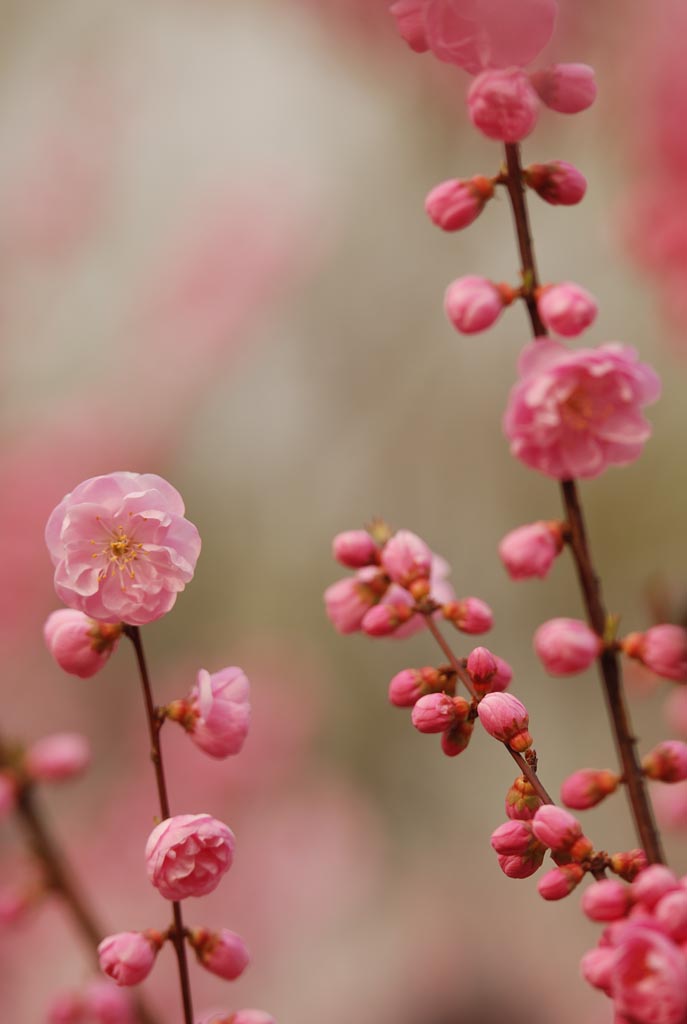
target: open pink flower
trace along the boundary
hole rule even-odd
[[[55,569],[55,589],[65,604],[101,621],[141,625],[159,618],[171,609],[178,594],[192,578],[201,544],[197,529],[184,516],[184,504],[178,492],[158,475],[116,472],[86,480],[65,497],[51,514],[46,527],[46,541]]]
[[[611,992],[618,1011],[641,1024],[683,1024],[687,1018],[687,958],[678,945],[651,928],[630,922],[620,930],[610,981]]]
[[[660,381],[652,368],[637,361],[635,350],[616,343],[607,343],[596,349],[585,348],[572,350],[550,339],[539,339],[526,346],[519,361],[520,380],[512,389],[503,423],[513,454],[527,465],[557,479],[597,476],[609,466],[628,464],[639,456],[652,430],[641,412],[643,406],[654,402],[660,395]]]
[[[145,853],[148,875],[152,883],[165,898],[176,901],[192,896],[197,897],[210,893],[217,887],[223,874],[230,868],[233,859],[234,835],[226,825],[207,814],[178,815],[162,821],[151,833],[147,841]]]
[[[196,684],[191,694],[191,708],[197,715],[189,726],[189,733],[194,742],[204,751],[214,757],[221,758],[238,754],[242,748],[250,725],[249,682],[242,670],[237,667],[229,667],[212,674],[203,669],[199,671]]]

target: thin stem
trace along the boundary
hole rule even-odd
[[[123,630],[133,644],[138,666],[145,706],[151,747],[150,755],[154,766],[162,818],[166,819],[171,816],[159,734],[164,720],[160,715],[153,701],[152,690],[139,628],[126,625]],[[180,901],[172,901],[174,925],[170,935],[177,958],[184,1015],[184,1024],[194,1024],[191,991],[185,940],[185,929]]]
[[[451,666],[457,675],[467,688],[473,699],[477,699],[477,695],[469,675],[453,651],[436,624],[431,614],[426,614],[425,619],[427,626],[448,660]]]
[[[631,811],[639,839],[650,863],[664,863],[664,856],[640,764],[622,683],[618,655],[614,650],[606,648],[598,659],[598,665],[619,759],[622,765]],[[586,532],[583,513],[575,480],[561,481],[561,493],[570,532],[569,543],[573,556],[589,623],[599,636],[604,637],[607,618],[599,577],[595,569]],[[526,200],[522,180],[522,169],[519,146],[515,144],[505,144],[508,177],[506,184],[513,214],[522,266],[522,274],[526,289],[525,298],[534,337],[539,337],[547,333],[539,315],[534,294],[539,284]]]

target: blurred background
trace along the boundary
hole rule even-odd
[[[332,535],[378,516],[417,532],[452,563],[455,590],[488,600],[497,618],[487,644],[515,667],[514,691],[528,704],[544,782],[553,793],[575,768],[614,766],[603,702],[593,674],[555,682],[544,675],[531,652],[531,633],[546,616],[582,614],[572,567],[563,557],[547,583],[510,584],[495,554],[499,538],[516,524],[560,515],[556,486],[510,459],[499,421],[528,329],[523,309],[512,309],[488,335],[460,338],[444,320],[441,297],[448,282],[466,272],[516,282],[517,264],[507,204],[495,200],[470,230],[450,237],[433,228],[422,210],[425,193],[443,178],[497,172],[500,151],[468,128],[463,99],[468,76],[408,51],[381,0],[3,0],[0,48],[0,535],[3,734],[30,741],[50,731],[81,730],[94,743],[94,765],[85,779],[44,793],[42,803],[110,931],[166,926],[167,911],[145,878],[142,851],[156,808],[133,655],[125,643],[102,675],[84,682],[60,673],[42,645],[42,621],[57,604],[42,535],[48,512],[82,478],[118,469],[160,473],[180,490],[204,541],[198,572],[171,615],[144,630],[157,696],[162,702],[187,692],[199,667],[243,666],[254,686],[254,726],[240,758],[212,763],[171,725],[163,732],[174,812],[210,811],[237,832],[236,864],[218,892],[187,909],[189,923],[238,930],[253,952],[253,966],[231,986],[193,966],[196,1008],[260,1006],[284,1024],[496,1024],[610,1021],[606,1000],[578,980],[578,960],[599,934],[581,915],[577,896],[553,906],[536,896],[536,880],[506,880],[489,846],[514,769],[483,733],[454,761],[386,701],[388,679],[403,667],[439,663],[429,637],[400,642],[338,637],[324,615],[321,591],[342,573],[328,554]],[[609,608],[621,613],[624,631],[648,626],[657,600],[678,621],[685,577],[684,391],[687,378],[687,73],[682,50],[687,18],[679,0],[561,0],[559,31],[540,61],[583,61],[597,66],[601,95],[591,111],[573,119],[546,112],[524,150],[526,162],[565,158],[580,167],[591,182],[586,201],[574,210],[531,203],[542,279],[577,280],[599,297],[602,312],[586,344],[622,339],[661,371],[665,397],[650,413],[656,432],[641,461],[582,487]],[[63,911],[53,902],[0,935],[1,1019],[41,1024],[54,991],[80,988],[91,976],[88,958]],[[670,733],[662,707],[670,688],[632,671],[630,685],[643,750]],[[596,846],[613,851],[636,845],[621,795],[583,819]],[[166,949],[145,989],[166,1024],[181,1020],[172,954]],[[5,881],[19,884],[29,871],[15,829],[0,828],[0,864]],[[687,871],[687,848],[678,828],[667,837],[674,868]],[[670,816],[687,827],[687,795]]]

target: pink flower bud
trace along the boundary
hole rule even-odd
[[[450,284],[445,293],[444,306],[447,317],[458,331],[465,334],[477,333],[488,328],[494,324],[502,313],[505,303],[503,294],[496,285],[487,279],[476,275],[469,275],[457,279]]]
[[[534,636],[534,648],[545,668],[551,675],[571,675],[586,670],[601,653],[603,646],[601,638],[582,621],[569,618],[556,618],[546,622],[537,629]]]
[[[537,306],[541,319],[550,330],[565,337],[575,337],[588,328],[596,319],[598,308],[596,301],[590,293],[580,286],[572,282],[565,282],[560,284],[546,286],[537,293]]]
[[[199,962],[209,971],[227,980],[235,980],[241,975],[250,962],[250,956],[245,944],[239,935],[224,928],[218,933],[208,931],[204,929],[195,929],[190,932],[189,940],[196,953]]]
[[[468,112],[473,125],[489,138],[509,143],[517,142],[529,135],[536,125],[539,111],[539,100],[526,74],[517,67],[503,70],[487,70],[478,75],[473,82],[468,93]]]
[[[89,678],[96,674],[106,663],[118,645],[122,626],[96,622],[81,611],[66,608],[52,612],[44,624],[44,639],[52,656],[64,671],[82,678]]]
[[[527,821],[531,820],[542,803],[541,799],[537,794],[530,782],[523,776],[518,776],[506,794],[505,805],[506,814],[510,819]]]
[[[113,985],[109,981],[97,980],[88,985],[83,994],[83,1003],[88,1024],[134,1024],[138,1024],[139,1018],[135,1013],[129,993]]]
[[[602,879],[584,892],[582,899],[582,910],[590,920],[601,922],[608,922],[618,920],[626,916],[632,904],[632,899],[630,888],[625,884],[613,879]]]
[[[132,986],[141,983],[150,973],[163,940],[158,932],[122,932],[107,937],[97,946],[101,970],[120,986]]]
[[[435,693],[421,697],[414,706],[411,715],[412,723],[418,731],[429,734],[443,732],[450,728],[457,719],[466,717],[463,709],[467,702],[462,698],[454,698],[442,693]]]
[[[337,534],[332,543],[332,549],[333,557],[341,564],[349,568],[356,569],[376,564],[379,558],[379,548],[370,534],[367,530],[352,530]]]
[[[514,695],[507,693],[492,693],[485,696],[480,702],[477,709],[480,720],[486,731],[496,739],[507,744],[513,751],[522,752],[530,747],[533,741],[528,731],[529,717],[525,707]]]
[[[608,770],[601,770],[583,769],[572,774],[563,783],[561,789],[561,800],[570,808],[580,810],[588,809],[597,805],[607,796],[616,791],[620,780],[618,775]]]
[[[614,961],[611,988],[616,1010],[631,1020],[656,1024],[682,1024],[687,1018],[687,958],[677,945],[656,931],[640,925],[627,924],[623,933],[622,941],[617,947]]]
[[[88,740],[82,735],[75,733],[59,733],[44,737],[30,746],[25,755],[25,768],[30,777],[37,781],[47,781],[51,782],[67,780],[81,774],[91,762],[91,749]]]
[[[513,676],[513,671],[509,663],[497,656],[495,656],[497,666],[496,673],[492,677],[490,683],[490,692],[501,692],[507,688],[512,680]]]
[[[500,867],[504,874],[508,877],[516,879],[522,879],[530,877],[537,871],[543,862],[545,854],[545,849],[540,846],[537,851],[527,855],[498,854],[497,859]]]
[[[389,636],[395,632],[399,627],[408,622],[415,614],[411,606],[404,603],[382,603],[370,608],[365,614],[362,621],[362,629],[368,636],[377,637]]]
[[[466,668],[473,682],[478,686],[488,688],[488,684],[497,671],[497,664],[494,656],[486,647],[476,647],[470,654],[467,659]]]
[[[542,101],[552,110],[566,114],[578,113],[590,107],[596,98],[597,88],[593,68],[585,64],[577,63],[556,64],[549,68],[534,72],[530,76],[530,81]]]
[[[501,825],[492,833],[490,841],[492,847],[497,854],[523,855],[536,847],[541,849],[542,845],[537,839],[533,832],[530,822],[516,820],[512,820]]]
[[[16,805],[16,797],[17,789],[15,777],[8,772],[0,771],[0,821],[12,813]]]
[[[646,776],[654,780],[670,783],[678,782],[687,779],[687,743],[675,740],[668,740],[659,744],[648,754],[642,760],[642,767]]]
[[[613,966],[615,959],[615,953],[613,949],[601,947],[589,951],[582,958],[580,966],[582,976],[590,985],[603,991],[610,996]]]
[[[389,701],[397,707],[412,707],[420,697],[430,693],[445,691],[453,687],[446,675],[435,668],[429,666],[418,670],[414,669],[404,669],[392,678],[389,687]]]
[[[677,625],[665,624],[650,628],[644,633],[632,633],[621,641],[622,650],[628,655],[640,661],[659,676],[681,682],[687,682],[687,630]]]
[[[524,180],[527,185],[538,193],[541,198],[552,205],[575,205],[583,199],[586,192],[587,184],[586,179],[576,167],[566,161],[555,161],[545,164],[534,164],[524,169]]]
[[[609,867],[615,873],[625,880],[632,882],[637,876],[642,871],[647,867],[647,860],[645,852],[640,849],[632,849],[634,850],[620,852],[615,854],[610,857]]]
[[[191,713],[186,726],[193,741],[206,753],[218,759],[238,754],[242,748],[249,729],[251,712],[249,700],[250,690],[248,679],[240,668],[232,666],[211,674],[202,668],[198,673],[197,680],[190,696]]]
[[[428,44],[425,29],[425,0],[397,0],[390,6],[390,13],[395,17],[399,33],[413,51],[420,53],[428,50]]]
[[[542,805],[535,814],[532,825],[535,835],[546,846],[555,852],[568,852],[583,835],[581,824],[567,811],[554,805]]]
[[[508,533],[499,544],[499,555],[510,577],[515,580],[529,579],[534,577],[545,578],[550,570],[555,559],[563,547],[562,523],[556,521],[540,521],[517,528]]]
[[[652,864],[640,872],[632,883],[632,894],[634,899],[648,910],[652,910],[655,906],[666,894],[681,889],[680,884],[675,874],[668,868],[661,864]]]
[[[381,594],[376,591],[375,581],[369,578],[365,570],[361,570],[361,574],[336,581],[325,590],[324,597],[327,615],[337,631],[344,635],[359,631],[365,614],[379,599]],[[374,576],[378,575],[375,571]]]
[[[584,877],[585,871],[579,864],[567,864],[555,868],[545,874],[539,881],[537,887],[539,893],[545,900],[552,901],[562,899],[571,893]]]
[[[452,757],[457,756],[465,750],[468,746],[474,730],[474,721],[470,720],[458,720],[447,730],[441,734],[441,745],[443,753],[447,756]]]
[[[418,579],[429,580],[432,567],[432,553],[429,547],[420,537],[408,530],[399,530],[387,543],[382,550],[381,563],[384,570],[393,581],[404,587],[408,586]]]
[[[493,197],[495,187],[487,177],[477,176],[467,181],[453,179],[441,183],[431,190],[425,201],[425,210],[434,224],[446,231],[455,231],[469,226],[481,213],[487,201]]]
[[[177,902],[190,896],[198,897],[212,892],[218,885],[222,876],[231,866],[234,849],[234,835],[226,825],[207,814],[174,816],[161,822],[151,833],[147,841],[145,853],[148,877],[164,898]]]
[[[481,634],[489,631],[493,625],[493,614],[491,609],[483,600],[473,597],[468,597],[461,600],[448,602],[441,609],[443,617],[454,624],[460,631],[473,635]]]
[[[682,887],[678,890],[670,892],[663,896],[654,907],[654,918],[664,932],[676,942],[687,942],[687,890]]]

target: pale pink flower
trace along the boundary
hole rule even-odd
[[[588,809],[597,805],[607,796],[616,791],[620,780],[618,775],[608,770],[581,769],[577,771],[565,779],[561,787],[561,800],[570,808],[580,810]]]
[[[529,719],[525,706],[511,693],[488,693],[480,702],[477,709],[480,721],[485,729],[492,737],[505,743],[515,751],[522,752],[532,745],[532,738],[528,731]]]
[[[434,224],[446,231],[456,231],[469,226],[481,213],[487,201],[493,197],[494,187],[490,180],[482,176],[476,176],[469,180],[461,180],[453,179],[445,181],[434,187],[426,197],[425,208],[428,215]]]
[[[234,980],[242,974],[250,962],[250,956],[247,948],[242,938],[237,934],[224,928],[219,932],[211,932],[205,929],[193,929],[190,935],[190,942],[196,953],[199,962],[209,971],[227,980]]]
[[[534,648],[544,667],[550,674],[558,676],[578,673],[587,669],[601,653],[603,646],[601,638],[583,621],[569,618],[558,618],[547,621],[538,628],[534,635]]]
[[[405,588],[418,579],[428,580],[431,572],[433,555],[429,547],[419,536],[408,530],[398,530],[384,546],[381,556],[381,565],[392,581],[399,584]]]
[[[379,601],[388,584],[381,584],[379,571],[373,567],[361,568],[354,577],[347,577],[335,582],[325,590],[324,597],[327,615],[337,631],[344,635],[359,631],[364,617],[368,610]]]
[[[92,677],[103,667],[117,647],[121,633],[121,626],[97,622],[76,609],[64,608],[52,612],[44,624],[44,638],[51,655],[64,671],[82,678]]]
[[[563,547],[562,524],[556,521],[538,521],[515,529],[503,537],[498,548],[500,558],[511,578],[515,580],[529,579],[534,577],[545,578]]]
[[[341,564],[349,568],[357,569],[374,564],[378,561],[380,552],[377,544],[367,530],[351,530],[337,534],[332,543],[332,555]]]
[[[155,962],[156,956],[162,943],[162,937],[157,933],[124,932],[111,935],[102,940],[98,946],[98,953],[101,970],[120,986],[131,986],[139,984],[148,976]]]
[[[618,1011],[639,1024],[683,1024],[687,1018],[687,957],[675,943],[654,930],[638,924],[628,923],[624,928],[617,946],[611,977],[611,993]]]
[[[537,293],[537,307],[543,323],[553,332],[566,337],[575,337],[592,325],[596,318],[598,310],[596,300],[587,290],[573,282],[563,282],[559,284],[546,286]]]
[[[238,754],[242,748],[249,729],[251,712],[249,700],[250,692],[249,682],[242,669],[232,666],[211,674],[202,668],[199,672],[196,683],[191,693],[188,731],[194,742],[204,751],[213,757],[222,758]]]
[[[634,350],[616,343],[608,343],[596,349],[569,350],[559,342],[540,338],[526,346],[519,360],[520,381],[512,388],[503,424],[513,455],[529,466],[557,479],[588,478],[597,476],[609,466],[627,464],[638,457],[652,430],[641,412],[643,406],[654,402],[660,394],[660,382],[654,370],[638,361]]]
[[[631,633],[620,642],[626,654],[637,659],[658,675],[680,682],[687,682],[687,629],[680,626],[669,624],[662,624],[651,628],[644,633]]]
[[[573,165],[565,161],[553,161],[545,164],[532,164],[524,169],[523,176],[525,183],[536,192],[543,199],[551,205],[575,205],[583,199],[587,188],[587,181],[583,174]]]
[[[531,73],[530,79],[541,100],[551,109],[561,113],[572,114],[584,111],[592,105],[597,95],[597,88],[594,69],[588,65],[580,63],[562,63]]]
[[[687,779],[687,744],[677,740],[667,740],[659,744],[643,757],[641,764],[646,777],[662,782],[673,783]]]
[[[26,751],[24,765],[29,776],[34,780],[51,782],[67,780],[81,774],[91,762],[91,749],[89,741],[83,735],[76,733],[59,733],[46,736],[32,744]]]
[[[16,805],[16,798],[17,790],[16,781],[13,775],[5,771],[0,771],[0,820],[10,815],[13,811]]]
[[[192,896],[197,897],[210,893],[217,887],[223,874],[230,868],[233,859],[234,845],[234,835],[226,825],[207,814],[176,815],[161,822],[151,833],[147,841],[145,853],[148,876],[152,883],[165,898],[176,901]]]
[[[579,864],[567,864],[555,868],[545,874],[539,881],[537,887],[539,894],[548,901],[554,901],[564,898],[572,892],[581,881],[585,873],[584,869]]]
[[[608,922],[621,919],[626,916],[632,904],[632,894],[628,885],[614,879],[603,879],[590,886],[584,893],[582,899],[582,910],[590,920],[601,922]]]
[[[468,93],[468,111],[471,123],[490,139],[510,143],[521,141],[531,133],[536,125],[540,106],[539,99],[526,74],[517,68],[510,68],[506,70],[490,70],[482,72],[473,82]]]
[[[444,306],[447,317],[458,331],[465,334],[472,334],[486,329],[496,322],[504,308],[504,299],[498,287],[487,279],[476,275],[469,275],[456,280],[449,285],[445,293]]]
[[[142,625],[159,618],[172,608],[178,594],[192,578],[201,545],[197,529],[184,516],[184,504],[178,492],[158,475],[116,472],[86,480],[65,497],[50,515],[46,528],[46,541],[55,569],[55,590],[65,604],[103,622]]]

